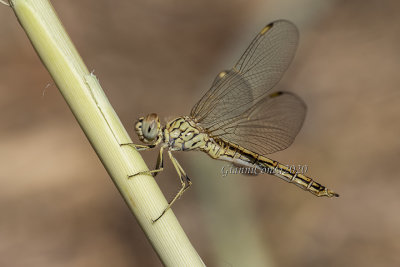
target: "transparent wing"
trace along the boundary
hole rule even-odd
[[[242,114],[234,120],[231,120],[221,125],[222,126],[211,133],[212,137],[220,138],[225,141],[239,145],[256,153],[263,155],[269,154],[286,148],[291,145],[295,137],[298,133],[303,123],[306,112],[306,106],[302,100],[292,93],[284,92],[276,92],[264,98],[251,108]]]
[[[282,20],[278,20],[266,26],[262,30],[255,38],[234,67],[230,70],[221,72],[214,81],[212,86],[208,91],[193,108],[190,114],[193,120],[197,122],[211,133],[221,128],[222,125],[226,125],[235,120],[267,95],[268,91],[279,81],[289,65],[294,56],[298,41],[298,32],[296,26],[288,21]]]

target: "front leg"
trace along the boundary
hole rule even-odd
[[[155,147],[155,145],[143,145],[131,143],[122,143],[124,144],[120,144],[120,146],[130,146],[134,148],[138,151],[142,151],[150,149]]]

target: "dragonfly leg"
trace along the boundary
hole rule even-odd
[[[128,178],[131,178],[138,175],[146,174],[150,174],[154,176],[155,177],[159,172],[163,171],[163,153],[164,147],[161,147],[159,153],[157,160],[156,167],[156,169],[147,171],[143,171],[136,173],[132,175],[128,175]]]
[[[159,172],[163,170],[164,163],[163,158],[163,153],[164,147],[161,147],[157,159],[155,170],[160,170],[156,172],[152,172],[154,173],[153,176],[155,177]]]
[[[169,157],[175,168],[178,174],[182,186],[178,193],[176,195],[163,211],[160,215],[160,216],[153,220],[153,223],[160,219],[166,212],[172,206],[176,200],[180,198],[186,190],[190,187],[192,183],[191,181],[177,160],[175,159],[170,151],[168,151],[168,153]]]
[[[124,144],[120,144],[120,146],[130,146],[134,148],[138,151],[142,151],[156,147],[153,145],[143,145],[131,143],[122,143]]]

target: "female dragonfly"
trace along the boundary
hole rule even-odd
[[[288,67],[294,56],[298,41],[298,31],[295,25],[285,20],[279,20],[271,23],[263,28],[258,34],[233,68],[219,73],[213,83],[211,87],[192,109],[189,116],[178,117],[161,127],[159,117],[155,114],[150,114],[145,117],[139,118],[135,128],[139,138],[146,145],[124,144],[133,146],[139,151],[161,146],[155,170],[136,173],[129,178],[141,174],[156,174],[163,170],[163,150],[168,149],[168,155],[178,174],[182,186],[180,190],[155,221],[159,219],[183,193],[191,186],[191,181],[171,151],[201,151],[207,153],[211,158],[231,162],[237,165],[264,170],[273,170],[268,172],[317,196],[335,197],[339,195],[308,177],[276,161],[269,159],[265,155],[285,149],[291,144],[302,126],[305,117],[306,107],[302,100],[292,93],[279,91],[273,93],[269,92],[278,82]]]

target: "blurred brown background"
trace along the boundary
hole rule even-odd
[[[120,1],[84,0],[80,1],[52,1],[56,10],[90,70],[94,70],[111,102],[135,141],[133,122],[139,116],[156,111],[162,118],[188,114],[192,106],[208,88],[217,73],[232,66],[259,30],[273,19],[284,18],[291,20],[299,27],[301,39],[295,60],[279,86],[295,92],[308,104],[308,114],[302,130],[291,147],[270,157],[285,163],[308,165],[308,174],[342,195],[337,199],[321,199],[271,176],[248,177],[235,175],[222,178],[219,171],[225,164],[196,153],[176,154],[194,182],[193,186],[174,207],[174,211],[196,249],[209,266],[400,266],[400,182],[398,169],[400,160],[400,95],[398,87],[400,83],[400,2],[371,0],[232,1]],[[99,161],[10,9],[0,4],[0,266],[161,266],[160,262]],[[175,172],[167,160],[166,171],[156,178],[168,198],[172,197],[180,185]],[[141,153],[151,168],[155,163],[156,151]]]

